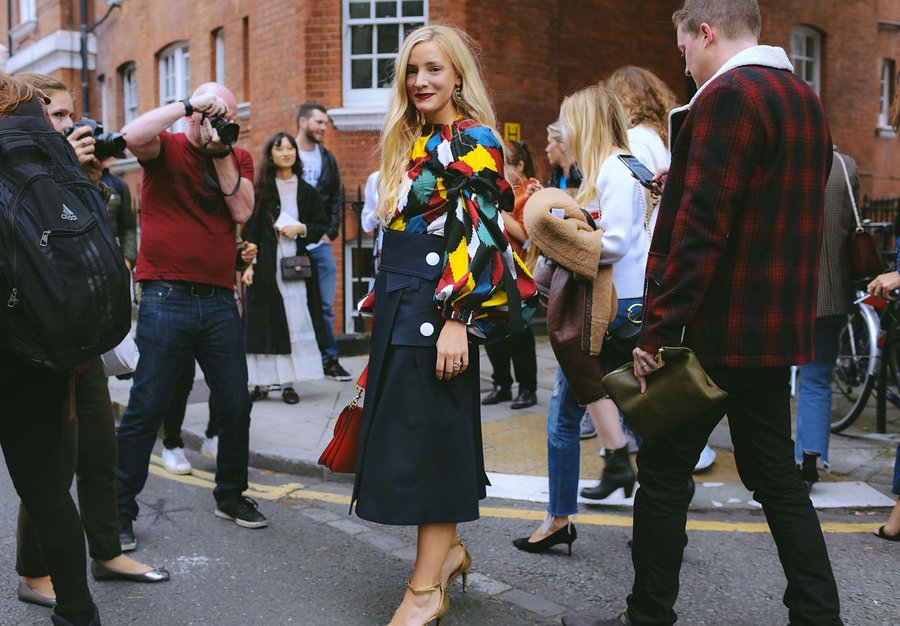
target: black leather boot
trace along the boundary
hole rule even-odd
[[[817,463],[819,458],[819,454],[812,453],[812,454],[804,452],[802,463],[800,470],[801,477],[807,487],[808,492],[810,492],[814,483],[818,482],[819,479],[817,467]]]
[[[624,488],[625,497],[632,497],[635,481],[635,474],[631,465],[627,445],[619,449],[607,451],[605,464],[600,481],[595,487],[587,487],[581,490],[580,495],[584,498],[592,500],[602,500],[608,497],[618,488]]]

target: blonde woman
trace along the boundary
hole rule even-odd
[[[392,95],[382,134],[382,160],[379,172],[377,215],[385,226],[380,268],[373,291],[360,306],[372,309],[375,317],[353,502],[360,517],[377,523],[418,526],[418,556],[404,596],[390,623],[394,625],[420,625],[441,620],[448,610],[447,584],[461,573],[464,587],[472,559],[457,536],[457,523],[478,519],[478,502],[486,493],[480,421],[478,349],[468,342],[471,335],[491,336],[508,312],[511,322],[521,321],[521,295],[528,298],[536,292],[533,282],[506,240],[499,212],[513,208],[513,194],[503,175],[504,158],[493,111],[472,52],[474,44],[462,31],[442,25],[429,25],[410,32],[398,54]]]
[[[548,186],[573,191],[580,186],[582,179],[578,167],[564,148],[561,124],[557,121],[547,126],[547,144],[545,148],[545,153],[552,170]]]
[[[618,298],[617,318],[609,325],[610,331],[628,322],[629,314],[639,313],[643,291],[644,273],[650,243],[642,188],[616,156],[629,153],[628,120],[621,103],[614,93],[602,86],[592,86],[569,96],[563,102],[560,112],[560,124],[567,153],[583,172],[583,180],[574,197],[575,201],[592,214],[598,227],[603,230],[600,264],[613,265],[612,278]],[[577,536],[569,517],[577,513],[576,495],[579,469],[579,452],[578,439],[580,414],[574,392],[561,369],[557,372],[556,387],[548,416],[548,459],[550,495],[546,521],[528,538],[515,539],[514,546],[527,552],[543,552],[558,544],[566,544],[571,554],[571,544]],[[588,404],[587,409],[596,427],[601,444],[606,448],[605,466],[594,499],[604,499],[622,487],[626,496],[631,496],[635,480],[617,409],[610,399],[604,398]],[[605,348],[600,357],[604,370],[609,371],[618,365]]]

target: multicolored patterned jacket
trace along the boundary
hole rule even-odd
[[[480,335],[490,336],[509,321],[507,289],[516,288],[521,302],[525,324],[536,308],[536,287],[530,273],[508,243],[499,211],[511,211],[515,200],[511,187],[504,178],[502,147],[490,129],[470,119],[459,118],[450,125],[426,125],[414,146],[394,216],[388,225],[388,229],[443,236],[445,241],[444,269],[435,294],[435,302],[441,308],[444,319],[454,319],[469,325]],[[504,281],[504,267],[509,272]]]

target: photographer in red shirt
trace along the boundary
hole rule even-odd
[[[268,525],[252,500],[246,498],[250,409],[242,325],[234,295],[235,228],[250,218],[254,204],[252,156],[233,144],[237,134],[233,121],[237,106],[234,94],[222,85],[206,82],[192,96],[145,113],[122,129],[129,147],[144,168],[142,191],[142,238],[135,273],[142,292],[137,325],[137,343],[141,354],[127,408],[118,429],[117,491],[122,549],[136,547],[132,524],[138,513],[136,498],[146,483],[150,453],[179,376],[197,359],[211,392],[211,401],[221,408],[215,494],[217,516],[251,529]],[[184,133],[170,133],[165,130],[185,116],[189,129]]]

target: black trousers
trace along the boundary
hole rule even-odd
[[[61,438],[63,422],[68,416],[69,371],[59,372],[35,367],[6,353],[0,353],[0,441],[8,470],[17,494],[31,515],[43,558],[57,594],[57,614],[74,615],[91,610],[93,603],[87,584],[85,547],[81,520],[69,492],[70,481],[65,480],[61,465]]]
[[[635,626],[674,624],[677,617],[673,609],[679,588],[679,572],[687,539],[685,528],[689,498],[688,480],[702,449],[715,426],[727,411],[734,447],[735,459],[741,480],[763,507],[787,580],[783,601],[789,611],[790,625],[840,625],[838,593],[819,521],[794,462],[791,423],[788,367],[773,368],[708,368],[709,376],[730,395],[727,406],[691,420],[669,434],[644,442],[637,456],[639,489],[635,498],[633,551],[632,556],[635,572],[634,588],[628,598],[628,616]]]
[[[194,383],[195,368],[193,360],[190,367],[182,375],[177,383],[164,418],[164,433],[163,444],[166,449],[185,448],[182,436],[182,428],[184,422],[187,402]],[[209,416],[208,423],[205,434],[208,439],[218,435],[218,417],[213,405],[211,395],[208,402]]]
[[[60,463],[63,479],[68,486],[77,474],[77,490],[79,509],[88,543],[89,553],[92,558],[104,561],[111,560],[121,554],[116,496],[115,473],[117,454],[115,427],[107,381],[100,357],[91,360],[89,369],[75,380],[76,420],[65,420],[62,426]],[[18,517],[16,570],[20,576],[40,577],[48,574],[34,524],[25,506],[21,504]]]
[[[493,368],[492,380],[495,385],[505,389],[510,389],[513,382],[510,367],[511,360],[520,392],[526,390],[534,392],[537,386],[537,370],[535,340],[531,328],[527,327],[523,332],[512,335],[502,340],[484,346]]]

